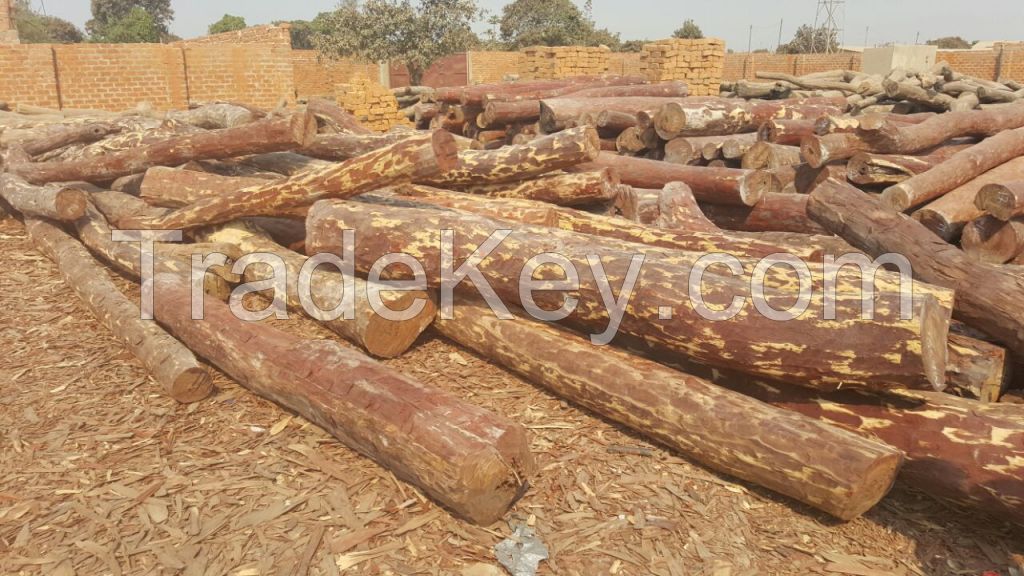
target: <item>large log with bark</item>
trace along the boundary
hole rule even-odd
[[[338,161],[347,160],[391,145],[418,134],[414,131],[401,131],[397,132],[363,134],[359,133],[346,133],[318,134],[305,146],[297,151],[311,157],[327,160]]]
[[[441,334],[547,390],[674,449],[712,468],[777,491],[848,521],[869,509],[887,492],[896,476],[902,455],[885,444],[867,441],[850,433],[769,406],[745,396],[724,390],[705,380],[682,373],[618,349],[596,346],[575,333],[520,317],[512,321],[500,321],[485,304],[460,298],[453,306],[453,318],[439,320],[435,326]]]
[[[647,79],[642,76],[615,76],[593,77],[583,76],[558,80],[540,80],[509,83],[485,84],[451,89],[451,94],[444,94],[445,89],[438,90],[437,97],[440,101],[443,95],[447,101],[452,101],[450,96],[455,95],[454,101],[466,106],[482,106],[492,101],[538,100],[563,96],[585,90],[613,86],[626,86],[647,84]]]
[[[516,183],[502,183],[464,187],[460,191],[496,198],[535,200],[562,206],[575,206],[609,202],[615,199],[617,193],[618,177],[611,169],[604,169],[590,172],[546,175]]]
[[[618,174],[622,183],[639,188],[660,189],[670,182],[679,181],[690,186],[696,198],[703,202],[743,206],[756,205],[763,195],[782,189],[776,178],[768,172],[726,168],[713,168],[681,165],[646,159],[628,157],[602,152],[595,161],[573,167],[573,170],[585,171],[610,168]]]
[[[23,179],[13,174],[3,172],[0,176],[0,195],[10,206],[24,215],[63,221],[72,221],[80,217],[85,213],[87,198],[83,192],[74,188],[60,184],[50,184],[39,186],[30,184]]]
[[[306,110],[316,116],[318,121],[324,123],[333,133],[370,134],[374,132],[361,124],[356,117],[339,106],[335,101],[325,98],[313,98],[307,103]]]
[[[263,120],[223,130],[197,132],[165,138],[156,142],[92,158],[85,158],[64,162],[21,163],[10,167],[11,171],[34,183],[85,181],[99,183],[108,182],[120,177],[143,172],[153,166],[172,166],[199,159],[215,159],[301,148],[310,142],[316,133],[315,121],[309,113],[297,113],[286,117]]]
[[[828,114],[842,114],[846,107],[845,100],[841,99],[802,99],[767,101],[749,101],[733,99],[715,99],[702,102],[670,102],[659,108],[654,118],[654,125],[661,139],[668,140],[681,136],[700,136],[733,134],[743,132],[755,132],[764,122],[774,119],[806,119]]]
[[[939,197],[982,174],[1015,158],[1024,156],[1024,128],[1002,132],[986,139],[980,143],[959,152],[927,171],[887,188],[882,195],[882,202],[895,210],[904,211]]]
[[[797,165],[801,163],[800,151],[798,147],[760,141],[751,146],[743,156],[741,165],[742,169],[774,169]]]
[[[36,156],[71,145],[98,141],[112,133],[119,131],[120,127],[112,123],[102,122],[93,122],[91,123],[61,124],[36,130],[37,134],[19,141],[15,144],[30,156]]]
[[[158,166],[147,170],[141,183],[139,196],[151,204],[157,206],[175,208],[186,206],[204,197],[235,192],[243,188],[268,184],[266,179],[246,177],[231,177],[197,171]]]
[[[702,210],[712,222],[724,229],[751,232],[785,232],[820,235],[830,235],[830,232],[815,222],[807,215],[806,208],[808,197],[804,194],[771,193],[763,196],[759,202],[750,207],[718,205],[711,203],[702,204]]]
[[[212,379],[207,369],[199,363],[190,351],[152,321],[142,319],[138,305],[123,295],[109,277],[105,268],[97,262],[80,243],[57,227],[45,221],[27,218],[25,222],[28,235],[39,250],[56,264],[64,280],[75,292],[86,306],[142,364],[169,396],[180,402],[196,402],[208,396],[212,390]],[[190,309],[187,297],[184,309]]]
[[[284,181],[277,181],[242,189],[232,193],[206,197],[158,218],[143,219],[132,222],[134,226],[151,229],[175,229],[222,223],[246,216],[279,215],[293,208],[307,206],[322,198],[346,198],[377,188],[400,182],[435,177],[456,166],[457,153],[453,137],[445,131],[435,131],[406,139],[387,147],[353,159],[300,173]]]
[[[988,334],[1017,354],[1024,354],[1024,300],[1018,297],[1024,287],[1024,279],[1006,272],[995,266],[975,261],[954,246],[948,244],[919,223],[884,207],[878,201],[848,185],[830,179],[811,193],[806,212],[816,221],[854,246],[876,257],[888,253],[900,254],[910,262],[915,277],[930,283],[956,290],[955,315],[967,324]]]
[[[188,285],[171,275],[156,276],[156,318],[167,329],[246,388],[293,411],[321,427],[353,449],[369,457],[468,520],[485,525],[497,521],[524,492],[535,467],[522,426],[396,372],[355,351],[332,342],[302,339],[262,323],[247,323],[237,318],[226,305],[209,305],[202,320],[191,319]]]
[[[947,368],[947,381],[950,391],[968,397],[991,403],[998,402],[1010,382],[1012,359],[1008,357],[1005,348],[962,334],[950,332],[949,339],[949,350]]]
[[[748,373],[792,378],[806,385],[831,389],[839,385],[884,388],[895,386],[944,387],[949,314],[931,294],[913,299],[910,320],[901,318],[900,306],[877,307],[873,320],[862,319],[861,299],[838,299],[836,315],[844,325],[842,338],[837,338],[834,320],[825,320],[824,304],[812,294],[806,311],[786,315],[798,317],[781,323],[759,312],[712,314],[718,321],[708,322],[708,310],[686,299],[699,295],[687,285],[695,260],[692,254],[650,249],[638,274],[635,249],[595,246],[591,237],[520,225],[481,260],[479,253],[471,261],[497,296],[512,304],[523,305],[518,284],[507,279],[519,277],[527,262],[539,254],[557,253],[576,269],[580,282],[570,290],[533,292],[533,304],[545,310],[558,310],[566,304],[564,298],[570,296],[575,304],[564,321],[583,329],[607,332],[611,321],[618,320],[618,333],[645,340],[659,350],[718,366],[739,367]],[[354,250],[358,269],[365,272],[384,253],[399,251],[412,255],[424,266],[428,283],[438,287],[441,277],[441,230],[459,230],[452,242],[452,261],[464,263],[495,231],[507,229],[500,221],[460,213],[323,200],[312,207],[307,220],[307,252],[339,252],[339,230],[354,229],[361,242]],[[702,302],[721,311],[752,295],[749,279],[706,273],[698,289]],[[601,295],[602,286],[625,286],[626,273],[632,265],[636,280],[626,308],[611,310]],[[764,301],[778,311],[792,306],[792,291],[765,289]],[[409,271],[392,268],[387,275],[405,278]],[[599,273],[590,264],[598,258],[602,262]],[[667,313],[666,302],[679,303]]]
[[[865,185],[895,184],[906,180],[911,177],[925,172],[947,160],[955,154],[971,146],[971,144],[961,143],[941,146],[923,155],[910,155],[878,154],[866,152],[857,153],[849,159],[847,166],[847,179],[854,184]]]
[[[969,223],[964,227],[961,238],[961,247],[968,254],[981,261],[996,264],[1003,264],[1013,260],[1024,251],[1024,219],[1017,218],[1006,221],[1001,220],[990,215],[985,215]]]
[[[975,200],[980,190],[985,186],[1024,178],[1024,157],[1019,157],[995,168],[971,180],[921,208],[912,214],[915,219],[919,221],[941,238],[949,242],[955,242],[966,224],[984,215],[976,206]]]
[[[757,134],[758,140],[784,145],[799,145],[803,138],[809,135],[815,134],[817,123],[816,119],[774,119],[764,122],[758,129]]]
[[[1006,221],[1016,217],[1024,215],[1024,179],[988,184],[982,187],[978,192],[975,198],[975,207],[1001,220]]]
[[[579,127],[536,139],[526,144],[508,146],[493,150],[463,150],[458,153],[456,164],[439,174],[415,179],[420,183],[446,187],[464,187],[485,184],[503,183],[520,181],[585,162],[593,161],[600,152],[599,136],[592,127]]]
[[[565,128],[568,122],[573,120],[586,113],[599,113],[607,110],[634,114],[642,110],[655,110],[669,102],[684,103],[689,99],[681,98],[641,97],[604,97],[594,98],[578,97],[574,94],[572,98],[568,97],[547,99],[539,101],[539,125],[542,131],[549,133]]]

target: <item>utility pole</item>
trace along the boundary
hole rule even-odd
[[[749,28],[748,37],[748,48],[747,52],[750,53],[752,48],[752,39],[753,25],[751,24]]]
[[[868,43],[869,34],[870,26],[866,26],[865,31],[864,42],[863,47],[867,48],[869,44]]]
[[[915,39],[915,45],[919,44],[920,33],[919,30],[916,34]]]
[[[781,45],[783,26],[783,19],[780,19],[780,24],[779,28],[778,39],[776,48],[776,52],[778,52],[778,50]]]

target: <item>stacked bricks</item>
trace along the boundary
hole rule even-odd
[[[469,61],[469,84],[479,84],[496,83],[518,78],[520,73],[520,62],[523,55],[519,52],[492,51],[488,52],[470,52],[466,54]]]
[[[178,48],[160,44],[70,44],[51,46],[55,56],[61,106],[65,108],[91,108],[115,111],[132,108],[142,102],[147,102],[157,110],[180,109],[188,106],[188,91],[185,78],[185,67],[182,51]],[[51,64],[48,72],[52,77],[54,68]]]
[[[277,44],[191,45],[183,49],[188,79],[189,102],[196,104],[222,100],[239,102],[267,109],[273,108],[283,101],[293,102],[295,90],[290,45]]]
[[[21,104],[59,108],[60,104],[56,78],[54,74],[54,54],[50,45],[27,44],[23,45],[0,45],[0,96],[0,100],[11,105]]]
[[[685,81],[689,87],[689,94],[698,96],[718,94],[724,68],[725,44],[722,40],[710,38],[704,39],[667,39],[644,45],[641,53],[640,72],[652,82],[675,80]]]
[[[378,131],[386,131],[396,125],[411,125],[408,119],[400,114],[396,98],[388,89],[378,83],[363,77],[356,79],[349,83],[340,84],[335,87],[336,98],[340,106],[351,113],[366,127]]]
[[[535,46],[523,49],[519,67],[521,79],[527,80],[538,79],[559,79],[580,76],[593,76],[608,73],[610,49],[606,47],[589,47],[577,46],[557,47]]]
[[[618,53],[612,53],[610,57],[608,73],[613,75],[628,76],[640,76],[644,74],[641,71],[641,54],[637,52],[620,52]]]

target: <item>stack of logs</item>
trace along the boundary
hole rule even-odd
[[[140,359],[167,393],[182,402],[200,401],[211,389],[202,356],[249,389],[299,413],[464,517],[485,524],[503,516],[537,473],[523,426],[371,360],[402,355],[428,328],[533,383],[718,471],[752,482],[848,521],[876,505],[896,479],[931,495],[1024,524],[1024,411],[1006,402],[1014,356],[1024,353],[1024,279],[1014,264],[1024,212],[1024,101],[948,113],[870,109],[871,114],[851,114],[850,95],[811,91],[789,100],[688,97],[686,84],[622,77],[586,77],[410,91],[420,129],[373,133],[330,100],[270,112],[217,104],[155,118],[150,112],[1,114],[3,156],[0,196],[86,304]],[[155,323],[139,319],[138,308],[110,283],[108,267],[136,279],[144,276],[139,242],[112,242],[114,230],[183,230],[187,243],[156,242]],[[309,316],[361,350],[238,319],[236,301],[243,293]],[[869,278],[830,259],[901,254],[912,264],[913,280],[881,267]],[[455,286],[452,306],[436,316],[455,263],[473,280]],[[202,287],[205,320],[192,320],[191,286]],[[919,213],[926,208],[950,222],[941,230]],[[411,257],[384,267],[377,260],[395,251]],[[422,279],[412,292],[389,283]],[[253,252],[271,253],[275,259],[250,261]],[[952,244],[962,231],[965,251]]]

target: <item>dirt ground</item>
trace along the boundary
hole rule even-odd
[[[0,221],[0,433],[0,574],[113,575],[155,574],[220,575],[446,574],[484,576],[501,574],[492,547],[512,531],[507,522],[481,528],[455,519],[412,488],[302,419],[252,395],[218,372],[214,397],[186,407],[162,396],[142,368],[83,307],[49,261],[32,249],[19,222],[9,218]],[[813,574],[885,575],[1010,574],[1011,554],[1024,552],[1023,532],[940,504],[901,485],[867,516],[844,525],[797,503],[716,474],[576,408],[429,333],[406,355],[388,365],[526,424],[540,468],[528,493],[513,509],[507,520],[532,525],[552,554],[540,574],[702,575]],[[292,321],[287,327],[309,337],[330,338],[329,333],[306,321]],[[135,286],[124,280],[126,293],[135,294]]]

